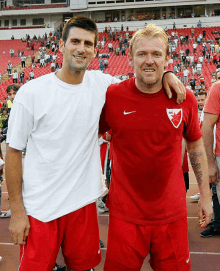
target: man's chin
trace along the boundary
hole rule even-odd
[[[74,65],[72,68],[73,70],[78,72],[85,71],[87,67],[86,65],[81,65],[83,66],[78,65]]]
[[[144,78],[143,81],[145,84],[149,86],[154,85],[158,82],[157,81],[155,78]]]

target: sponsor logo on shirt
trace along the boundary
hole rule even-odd
[[[166,109],[166,110],[168,117],[175,128],[178,128],[180,125],[182,121],[182,117],[183,113],[182,114],[182,109]]]
[[[123,114],[126,115],[133,113],[137,112],[136,111],[132,111],[128,112],[124,111]]]

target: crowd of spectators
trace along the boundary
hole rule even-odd
[[[34,69],[44,67],[48,64],[46,63],[51,63],[50,66],[52,72],[60,68],[57,62],[58,57],[57,54],[59,48],[58,39],[58,34],[56,33],[52,34],[52,31],[48,36],[46,32],[42,37],[38,36],[38,39],[35,34],[32,39],[27,33],[26,37],[21,39],[22,42],[26,42],[27,51],[33,51],[31,55],[26,56],[23,50],[18,49],[17,55],[12,47],[9,51],[11,58],[18,57],[21,61],[21,68],[17,67],[13,67],[12,63],[9,59],[7,69],[8,76],[13,78],[13,83],[20,83],[22,84],[26,82],[35,78],[34,73]],[[26,62],[30,56],[31,62],[31,71],[25,75]],[[40,48],[39,46],[38,54],[35,55],[34,49],[36,43],[40,43]],[[0,84],[1,80],[2,73],[0,76]]]
[[[195,36],[195,30],[193,26],[191,29],[191,34],[184,34],[177,32],[174,26],[174,28],[169,36],[170,48],[170,55],[171,53],[170,63],[174,64],[173,67],[174,72],[181,81],[189,88],[196,92],[207,90],[207,87],[213,83],[215,79],[215,70],[220,68],[220,58],[219,51],[220,39],[211,40],[207,38],[207,34],[204,28],[201,33]],[[212,63],[217,67],[213,70],[211,82],[207,82],[207,78],[203,77],[202,68],[205,61],[206,60],[207,64]],[[184,47],[181,45],[185,45],[185,50],[181,49]]]

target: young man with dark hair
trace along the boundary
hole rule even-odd
[[[188,244],[186,194],[181,163],[182,141],[183,135],[187,142],[187,147],[192,166],[194,170],[201,194],[199,219],[203,219],[202,210],[206,215],[206,219],[200,225],[205,228],[211,220],[212,210],[210,199],[207,163],[198,120],[198,109],[196,99],[191,91],[187,90],[187,100],[178,106],[174,99],[168,99],[162,86],[163,69],[168,65],[169,57],[169,45],[167,37],[163,29],[154,25],[150,24],[143,29],[137,31],[131,40],[129,49],[130,55],[130,62],[135,71],[136,77],[124,81],[109,87],[106,94],[106,101],[100,120],[100,133],[112,129],[111,154],[112,160],[112,170],[110,190],[108,195],[107,204],[110,213],[107,251],[104,271],[140,271],[145,258],[150,252],[150,264],[154,271],[177,270],[190,271],[190,257]]]
[[[202,111],[204,107],[207,96],[207,92],[205,91],[200,91],[199,93],[198,91],[197,97],[198,107],[199,111]]]
[[[98,124],[101,111],[105,101],[105,94],[108,86],[118,81],[112,76],[96,71],[86,71],[88,65],[95,56],[98,33],[96,24],[89,18],[82,16],[75,16],[66,23],[63,30],[63,37],[60,42],[60,50],[63,55],[63,66],[58,72],[45,75],[30,81],[21,88],[14,102],[9,122],[9,127],[7,141],[8,145],[6,156],[6,177],[12,214],[10,229],[13,243],[21,245],[21,256],[20,271],[32,270],[51,271],[54,265],[59,250],[61,245],[64,257],[68,270],[89,270],[99,264],[101,257],[99,241],[99,232],[95,201],[103,194],[100,170],[100,155],[98,139]],[[178,101],[184,98],[184,92],[180,83],[171,73],[165,75],[164,83],[169,94],[170,87],[174,87],[178,93]],[[22,179],[21,150],[27,148]]]

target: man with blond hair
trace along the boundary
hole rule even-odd
[[[152,269],[158,271],[173,270],[190,271],[190,258],[188,244],[186,198],[181,162],[181,144],[183,135],[187,142],[187,147],[192,166],[194,170],[201,193],[201,210],[199,217],[201,221],[203,212],[207,218],[200,224],[203,228],[210,222],[212,214],[212,208],[210,200],[207,163],[198,120],[198,111],[197,102],[192,92],[187,89],[187,98],[182,104],[177,105],[174,98],[169,100],[164,91],[162,84],[164,69],[168,64],[169,56],[169,45],[166,33],[159,27],[151,24],[135,33],[131,40],[129,49],[130,57],[130,63],[137,77],[129,79],[109,87],[106,94],[106,101],[100,120],[100,134],[112,128],[111,156],[112,160],[112,172],[110,190],[107,202],[110,214],[107,252],[104,271],[140,271],[146,256],[150,253],[150,262]]]

